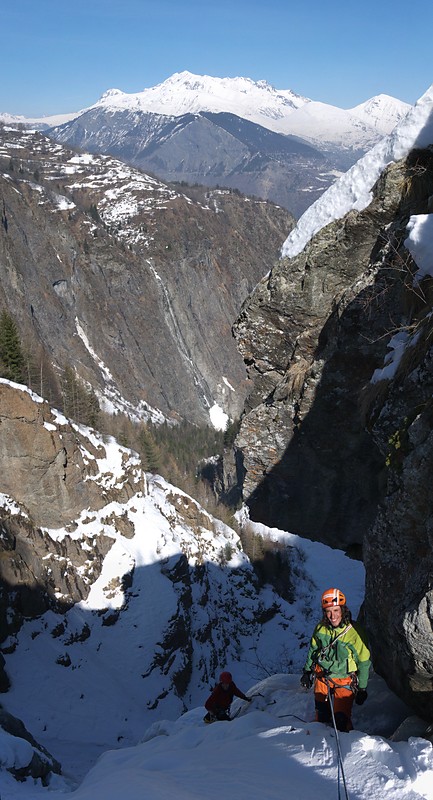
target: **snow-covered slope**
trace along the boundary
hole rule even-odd
[[[367,207],[372,198],[371,191],[374,184],[388,164],[403,158],[415,147],[426,147],[433,143],[433,84],[388,136],[381,141],[344,174],[303,214],[294,230],[290,234],[283,245],[282,257],[292,257],[299,253],[315,233],[334,220],[341,218],[352,209],[359,211]]]
[[[339,578],[356,614],[363,598],[363,566],[337,551],[329,559],[329,548],[277,530],[269,530],[242,517],[240,523],[250,536],[278,541],[296,585],[293,602],[283,599],[268,585],[261,588],[237,532],[202,509],[197,502],[158,476],[144,475],[137,454],[83,426],[68,422],[60,413],[46,409],[39,418],[40,433],[63,441],[74,439],[77,464],[69,448],[68,469],[82,464],[82,484],[91,483],[92,489],[65,528],[40,527],[38,536],[43,538],[43,569],[55,607],[26,622],[1,643],[12,686],[1,702],[6,711],[23,720],[29,731],[70,770],[69,751],[81,743],[92,760],[101,749],[136,743],[150,722],[163,718],[175,719],[184,711],[202,703],[222,667],[232,669],[242,686],[276,670],[301,670],[313,610],[318,607],[323,582],[330,586]],[[15,497],[0,495],[0,506],[31,525],[32,513],[28,495],[25,509]],[[41,411],[42,399],[17,384],[8,384],[12,390],[22,394]]]
[[[400,736],[384,738],[397,728],[406,710],[387,690],[382,679],[374,676],[366,705],[354,709],[355,730],[336,739],[333,729],[312,721],[313,697],[299,688],[299,675],[278,674],[244,687],[254,699],[249,705],[236,699],[232,713],[238,715],[231,723],[221,722],[208,726],[203,721],[203,707],[196,707],[173,721],[161,720],[142,732],[139,743],[133,747],[122,747],[121,743],[101,757],[77,789],[70,794],[75,785],[71,775],[62,778],[55,776],[48,791],[39,785],[15,785],[10,775],[3,775],[2,796],[8,800],[35,800],[45,796],[51,800],[124,800],[165,800],[172,797],[180,800],[283,800],[289,796],[295,800],[333,800],[338,797],[362,800],[433,800],[433,750],[431,742],[419,736],[425,727],[419,718],[410,718],[404,726],[412,738],[406,741]],[[9,759],[19,752],[18,742],[9,737]]]
[[[137,741],[145,727],[154,719],[175,719],[186,709],[202,703],[221,668],[231,668],[242,686],[268,673],[286,668],[301,670],[312,614],[318,606],[322,584],[330,585],[338,579],[351,601],[351,607],[356,614],[363,599],[363,567],[340,552],[261,525],[247,522],[255,536],[276,540],[287,549],[292,569],[298,574],[294,603],[288,603],[276,595],[270,587],[258,591],[252,568],[235,531],[209,516],[195,501],[157,476],[147,475],[144,484],[137,461],[137,492],[126,503],[110,502],[97,511],[85,510],[75,522],[75,531],[47,530],[45,535],[58,542],[71,536],[90,557],[89,543],[106,536],[112,543],[97,580],[92,584],[88,597],[61,616],[51,611],[25,624],[20,633],[4,643],[7,673],[13,676],[13,685],[2,703],[9,712],[24,719],[31,732],[62,762],[70,742],[83,742],[91,752]],[[81,426],[80,431],[101,454],[96,461],[89,451],[84,457],[94,460],[97,471],[93,479],[108,487],[122,481],[122,465],[128,452],[111,441],[107,444]],[[176,677],[186,673],[182,690]],[[73,570],[75,566],[68,561],[64,569]]]
[[[369,124],[367,113],[362,119],[348,111],[316,101],[312,101],[299,108],[281,123],[282,132],[299,136],[315,145],[325,149],[331,147],[342,149],[365,149],[377,142],[378,136],[382,136],[384,132],[380,130],[379,123],[374,127]]]
[[[45,559],[59,560],[64,575],[79,569],[91,585],[86,599],[61,612],[52,610],[28,620],[1,645],[13,686],[2,698],[2,708],[23,720],[30,732],[63,764],[63,776],[53,776],[48,790],[35,780],[17,783],[8,770],[25,766],[34,752],[29,743],[0,729],[1,800],[35,800],[46,795],[53,800],[70,795],[78,800],[165,799],[173,795],[184,800],[221,798],[221,778],[227,800],[242,797],[281,800],[286,797],[288,781],[297,797],[335,796],[337,773],[336,739],[331,729],[313,722],[313,699],[299,689],[299,674],[303,666],[308,640],[319,613],[322,588],[337,584],[345,593],[356,616],[363,598],[364,566],[338,550],[250,521],[244,511],[237,520],[248,536],[276,541],[289,558],[293,600],[283,600],[267,585],[260,589],[237,532],[203,510],[195,500],[157,476],[144,475],[136,454],[87,428],[68,423],[58,412],[52,412],[51,421],[42,423],[45,430],[76,436],[83,462],[91,465],[87,478],[100,487],[106,504],[85,510],[64,529],[41,529],[41,533],[52,546]],[[433,763],[431,743],[420,739],[399,743],[383,741],[407,715],[407,709],[390,694],[380,679],[373,676],[368,704],[354,712],[357,731],[340,737],[348,783],[358,800],[379,796],[387,800],[429,800]],[[221,668],[230,668],[239,687],[255,698],[249,707],[237,701],[232,710],[240,715],[230,724],[203,725],[203,704]],[[15,517],[25,513],[13,499],[0,494],[0,504]],[[94,578],[92,564],[98,540],[105,540],[105,554]],[[81,555],[78,566],[68,556],[68,540]],[[71,599],[56,592],[57,603]],[[110,749],[87,775],[99,755]],[[129,491],[122,491],[127,470]],[[228,774],[221,776],[221,758]]]

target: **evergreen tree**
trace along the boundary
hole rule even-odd
[[[25,360],[17,327],[11,315],[5,309],[0,316],[0,376],[9,380],[21,383],[25,382]]]
[[[157,446],[153,437],[149,430],[146,427],[142,426],[138,438],[139,453],[142,459],[144,470],[150,472],[158,472],[160,468],[159,465],[159,455]]]
[[[224,442],[224,446],[228,448],[232,446],[238,433],[240,429],[240,420],[235,420],[228,424],[224,432],[223,440]]]

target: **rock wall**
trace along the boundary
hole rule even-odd
[[[364,555],[366,570],[365,618],[371,639],[374,665],[396,692],[428,719],[433,716],[432,547],[433,502],[430,482],[433,463],[432,406],[433,372],[433,284],[429,275],[419,282],[413,280],[417,267],[404,245],[410,215],[431,213],[433,190],[433,148],[427,148],[388,168],[376,185],[372,204],[361,213],[353,212],[319,232],[299,256],[281,262],[260,285],[244,306],[234,330],[248,370],[251,387],[235,446],[244,468],[243,496],[254,518]],[[383,371],[373,383],[374,370],[382,370],[396,333],[404,334],[407,343],[398,367],[392,372]]]
[[[113,498],[122,503],[138,489],[134,485],[136,476],[132,468],[128,469],[128,456],[125,450],[123,480],[103,483],[95,479],[99,469],[98,460],[104,460],[106,453],[100,442],[96,446],[81,429],[53,410],[40,398],[22,387],[0,380],[0,492],[11,496],[27,512],[33,524],[54,529],[66,526],[86,508],[99,509]]]
[[[431,487],[433,464],[433,325],[431,321],[433,282],[428,276],[414,289],[408,284],[407,308],[411,309],[405,318],[413,343],[406,351],[392,380],[380,381],[370,399],[368,418],[371,432],[386,462],[387,481],[378,513],[373,525],[366,532],[364,543],[364,558],[366,569],[366,588],[365,611],[372,642],[376,668],[386,679],[395,692],[414,707],[419,715],[431,721],[433,717],[433,501]]]
[[[404,178],[404,165],[391,167],[375,187],[375,199],[364,213],[350,212],[344,219],[328,226],[317,235],[299,256],[281,261],[261,283],[243,308],[235,327],[235,335],[247,366],[251,387],[236,445],[242,455],[245,472],[243,495],[255,519],[344,547],[361,541],[365,530],[374,518],[383,478],[383,458],[365,428],[359,396],[386,352],[386,333],[389,329],[389,297],[379,306],[373,301],[383,280],[382,260],[389,245],[386,229],[392,223],[401,203],[401,184]]]

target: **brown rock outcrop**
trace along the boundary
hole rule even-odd
[[[91,584],[99,575],[104,556],[112,545],[112,539],[102,532],[96,537],[89,534],[89,546],[83,549],[82,540],[66,534],[58,538],[49,535],[49,531],[65,528],[73,533],[82,512],[87,509],[99,510],[112,500],[124,502],[138,490],[145,490],[144,476],[132,461],[129,466],[126,456],[122,478],[99,474],[98,458],[104,461],[106,453],[102,445],[97,448],[87,436],[63,417],[52,412],[47,404],[23,388],[0,380],[0,493],[14,501],[10,511],[6,502],[0,510],[0,588],[2,592],[0,606],[0,641],[20,626],[22,618],[36,616],[52,605],[70,605],[86,597]],[[6,610],[9,601],[16,615],[7,621]]]
[[[92,473],[96,462],[84,462],[79,432],[73,429],[65,419],[59,421],[54,418],[48,404],[32,398],[31,394],[14,387],[5,382],[0,382],[0,491],[14,498],[23,508],[27,509],[34,525],[54,528],[64,526],[77,516],[84,507],[100,507],[101,492],[94,482],[87,479]]]

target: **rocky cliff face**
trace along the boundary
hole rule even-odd
[[[0,379],[0,456],[1,472],[0,489],[1,497],[13,498],[12,506],[8,501],[0,510],[1,543],[0,584],[6,590],[15,610],[13,628],[22,617],[34,616],[52,605],[68,606],[86,597],[91,584],[98,576],[104,558],[113,541],[102,532],[97,538],[90,536],[87,548],[73,536],[77,526],[76,520],[85,509],[99,510],[109,502],[124,502],[140,489],[145,490],[145,477],[137,469],[138,460],[125,450],[120,479],[100,467],[107,455],[101,441],[94,442],[39,398]],[[55,529],[65,528],[70,532],[58,540],[46,535],[46,528]],[[7,614],[0,619],[0,638],[4,639],[8,632]]]
[[[232,338],[231,326],[245,297],[272,264],[293,221],[289,213],[269,203],[248,199],[232,192],[196,190],[190,196],[110,158],[75,154],[38,133],[0,129],[0,190],[2,213],[0,232],[0,306],[12,312],[26,345],[36,353],[42,345],[57,370],[71,364],[84,382],[93,387],[105,407],[155,418],[182,417],[194,422],[209,422],[209,409],[216,403],[230,416],[237,416],[246,391],[243,365]]]
[[[7,662],[16,647],[18,634],[24,622],[40,617],[49,610],[60,615],[87,596],[92,584],[100,575],[104,558],[113,545],[113,538],[103,529],[84,538],[76,536],[77,517],[90,521],[90,509],[100,509],[110,502],[123,502],[140,490],[146,490],[144,474],[137,469],[137,459],[124,450],[121,474],[115,476],[101,466],[107,455],[101,441],[89,439],[79,427],[73,425],[33,394],[0,379],[0,640],[2,647],[0,655],[0,693],[9,692],[12,672]],[[0,729],[19,739],[26,755],[16,765],[13,755],[5,767],[20,781],[29,776],[48,782],[51,772],[61,772],[60,764],[37,742],[21,720],[4,709],[2,704],[0,708]],[[56,537],[55,532],[63,528],[62,535]],[[119,519],[119,530],[125,529]]]
[[[236,447],[242,452],[245,473],[243,491],[253,515],[270,523],[314,538],[318,537],[343,547],[362,540],[363,532],[374,518],[383,472],[383,460],[375,444],[365,430],[359,399],[374,370],[382,361],[386,348],[386,334],[391,324],[389,299],[386,293],[380,305],[373,300],[387,270],[381,273],[381,257],[389,239],[385,229],[392,223],[401,202],[400,184],[404,176],[403,165],[395,165],[377,185],[372,205],[363,213],[350,212],[343,221],[329,225],[294,259],[281,261],[261,283],[245,305],[235,326],[235,335],[247,366],[251,385]]]
[[[248,370],[251,386],[236,443],[238,461],[244,471],[243,492],[253,518],[342,547],[363,545],[367,577],[365,613],[371,636],[375,665],[396,691],[427,717],[433,714],[432,557],[431,521],[433,512],[430,480],[432,461],[432,323],[432,279],[413,280],[417,268],[404,245],[410,215],[431,213],[433,189],[433,150],[413,151],[406,161],[391,165],[375,186],[373,202],[362,212],[353,212],[319,232],[296,258],[280,262],[260,284],[243,308],[234,330]],[[396,370],[381,371],[385,360],[389,361],[396,333],[404,338],[404,354]]]

